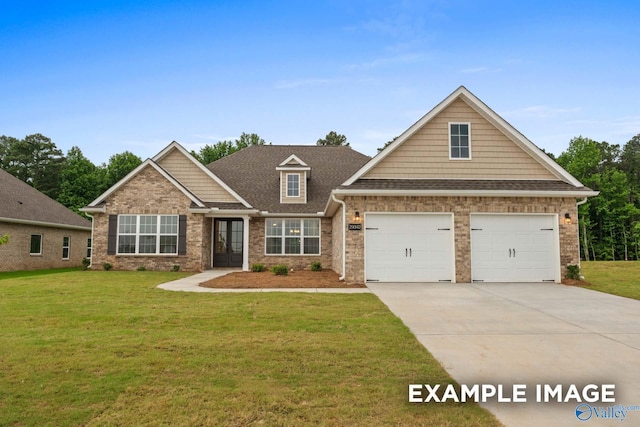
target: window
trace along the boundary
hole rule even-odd
[[[90,259],[92,255],[92,240],[93,239],[89,238],[87,240],[87,247],[86,258]]]
[[[271,255],[320,255],[320,219],[266,219],[266,254]]]
[[[42,255],[42,235],[40,234],[33,234],[31,235],[30,246],[30,255]]]
[[[177,254],[178,236],[178,215],[120,215],[118,218],[118,236],[117,254]]]
[[[65,236],[64,238],[63,236],[62,251],[62,259],[64,260],[68,260],[70,255],[70,237]]]
[[[450,123],[450,159],[471,159],[470,144],[470,123]]]
[[[300,174],[286,174],[287,197],[300,197]]]

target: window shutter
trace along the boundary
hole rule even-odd
[[[178,242],[178,255],[186,255],[187,251],[186,249],[187,221],[187,215],[179,215]]]
[[[109,215],[108,230],[108,240],[107,255],[116,255],[117,235],[117,219],[118,219],[117,215]]]

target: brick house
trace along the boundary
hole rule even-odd
[[[87,220],[0,168],[0,236],[9,235],[9,242],[0,246],[0,271],[32,270],[81,266],[83,257],[90,256],[91,223]]]
[[[315,260],[339,273],[348,282],[384,281],[455,282],[486,281],[559,282],[568,265],[579,264],[577,202],[598,193],[586,188],[464,87],[460,87],[372,159],[346,147],[318,146],[251,146],[204,167],[175,141],[84,208],[94,216],[94,263],[108,262],[120,269],[150,268],[167,270],[175,266],[194,271],[222,267],[240,267],[247,271],[253,263],[275,264],[284,263],[293,268],[307,268]]]

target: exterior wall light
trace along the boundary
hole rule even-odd
[[[564,218],[564,223],[567,224],[571,224],[572,221],[571,217],[569,213],[565,213]]]
[[[355,222],[360,222],[361,220],[360,213],[359,211],[355,211],[355,215],[354,218]]]

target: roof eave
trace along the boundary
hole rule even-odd
[[[89,213],[106,213],[106,207],[96,207],[89,206],[78,209],[82,212]]]
[[[363,196],[468,196],[495,197],[569,197],[573,198],[592,197],[597,196],[600,192],[591,190],[559,191],[530,190],[526,191],[522,190],[411,190],[381,189],[336,189],[333,194],[340,195]]]
[[[27,220],[21,219],[0,217],[0,222],[13,223],[18,224],[39,226],[55,228],[61,228],[75,230],[87,231],[91,231],[91,226],[81,226],[75,225],[54,223],[41,221]]]

